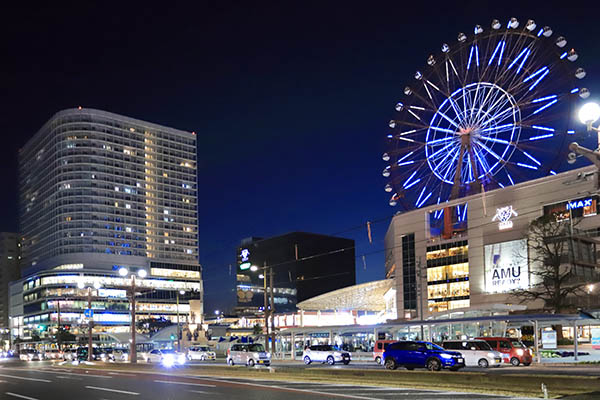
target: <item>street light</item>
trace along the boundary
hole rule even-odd
[[[181,351],[180,342],[180,324],[179,303],[179,295],[185,295],[186,292],[184,290],[181,290],[177,291],[176,299],[177,299],[176,305],[177,323],[177,351],[179,352]]]
[[[78,289],[87,289],[88,301],[88,308],[90,315],[87,317],[89,318],[88,325],[88,360],[89,362],[93,361],[93,340],[92,336],[93,330],[93,318],[91,301],[92,293],[92,287],[97,290],[101,289],[101,285],[99,281],[94,281],[92,285],[86,285],[83,279],[78,282]]]
[[[595,122],[600,118],[600,105],[594,102],[590,102],[581,107],[578,113],[579,120],[586,125],[589,131],[593,130],[598,131],[598,128],[595,128],[591,125]]]
[[[135,322],[136,316],[135,291],[135,279],[136,275],[143,279],[147,276],[147,271],[142,268],[138,269],[136,273],[131,273],[126,267],[122,267],[118,269],[119,276],[125,277],[130,274],[131,280],[131,315],[130,330],[131,334],[130,345],[130,363],[137,363],[136,340],[135,334],[136,334]]]

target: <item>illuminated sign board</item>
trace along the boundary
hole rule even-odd
[[[593,199],[591,198],[586,198],[588,199],[577,200],[568,202],[566,206],[566,210],[588,207],[592,207]]]
[[[497,208],[495,216],[493,217],[492,221],[498,221],[499,230],[504,230],[509,229],[513,227],[513,223],[510,219],[514,216],[518,216],[517,211],[513,210],[512,206],[501,207],[503,208]]]
[[[529,287],[529,278],[527,248],[526,239],[517,240],[487,245],[485,245],[484,250],[485,280],[485,288],[487,293],[502,293],[511,291],[517,289]]]
[[[240,266],[240,270],[246,270],[250,269],[251,265],[251,262],[249,261],[250,251],[246,248],[245,248],[241,250],[240,255],[241,262]]]

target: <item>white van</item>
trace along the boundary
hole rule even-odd
[[[460,352],[464,356],[466,366],[477,366],[482,368],[486,368],[491,366],[498,367],[502,364],[502,355],[498,352],[492,350],[488,343],[482,340],[451,340],[443,342],[442,347],[447,350],[452,350]]]
[[[251,367],[258,365],[270,366],[271,361],[271,357],[270,353],[266,351],[263,345],[258,343],[251,344],[233,344],[227,351],[227,364],[231,366],[238,364],[242,364]]]

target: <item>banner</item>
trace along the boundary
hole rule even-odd
[[[521,288],[526,288],[529,286],[527,248],[526,239],[518,240],[487,245],[486,244],[484,249],[485,277],[485,290],[489,293],[502,293]]]

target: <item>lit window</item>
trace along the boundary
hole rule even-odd
[[[131,205],[127,203],[125,205],[126,210],[127,209],[131,209]]]
[[[115,186],[114,189],[115,191],[119,191],[120,190],[118,186]]]
[[[115,202],[114,205],[115,207],[119,207],[119,203],[117,202]]]

